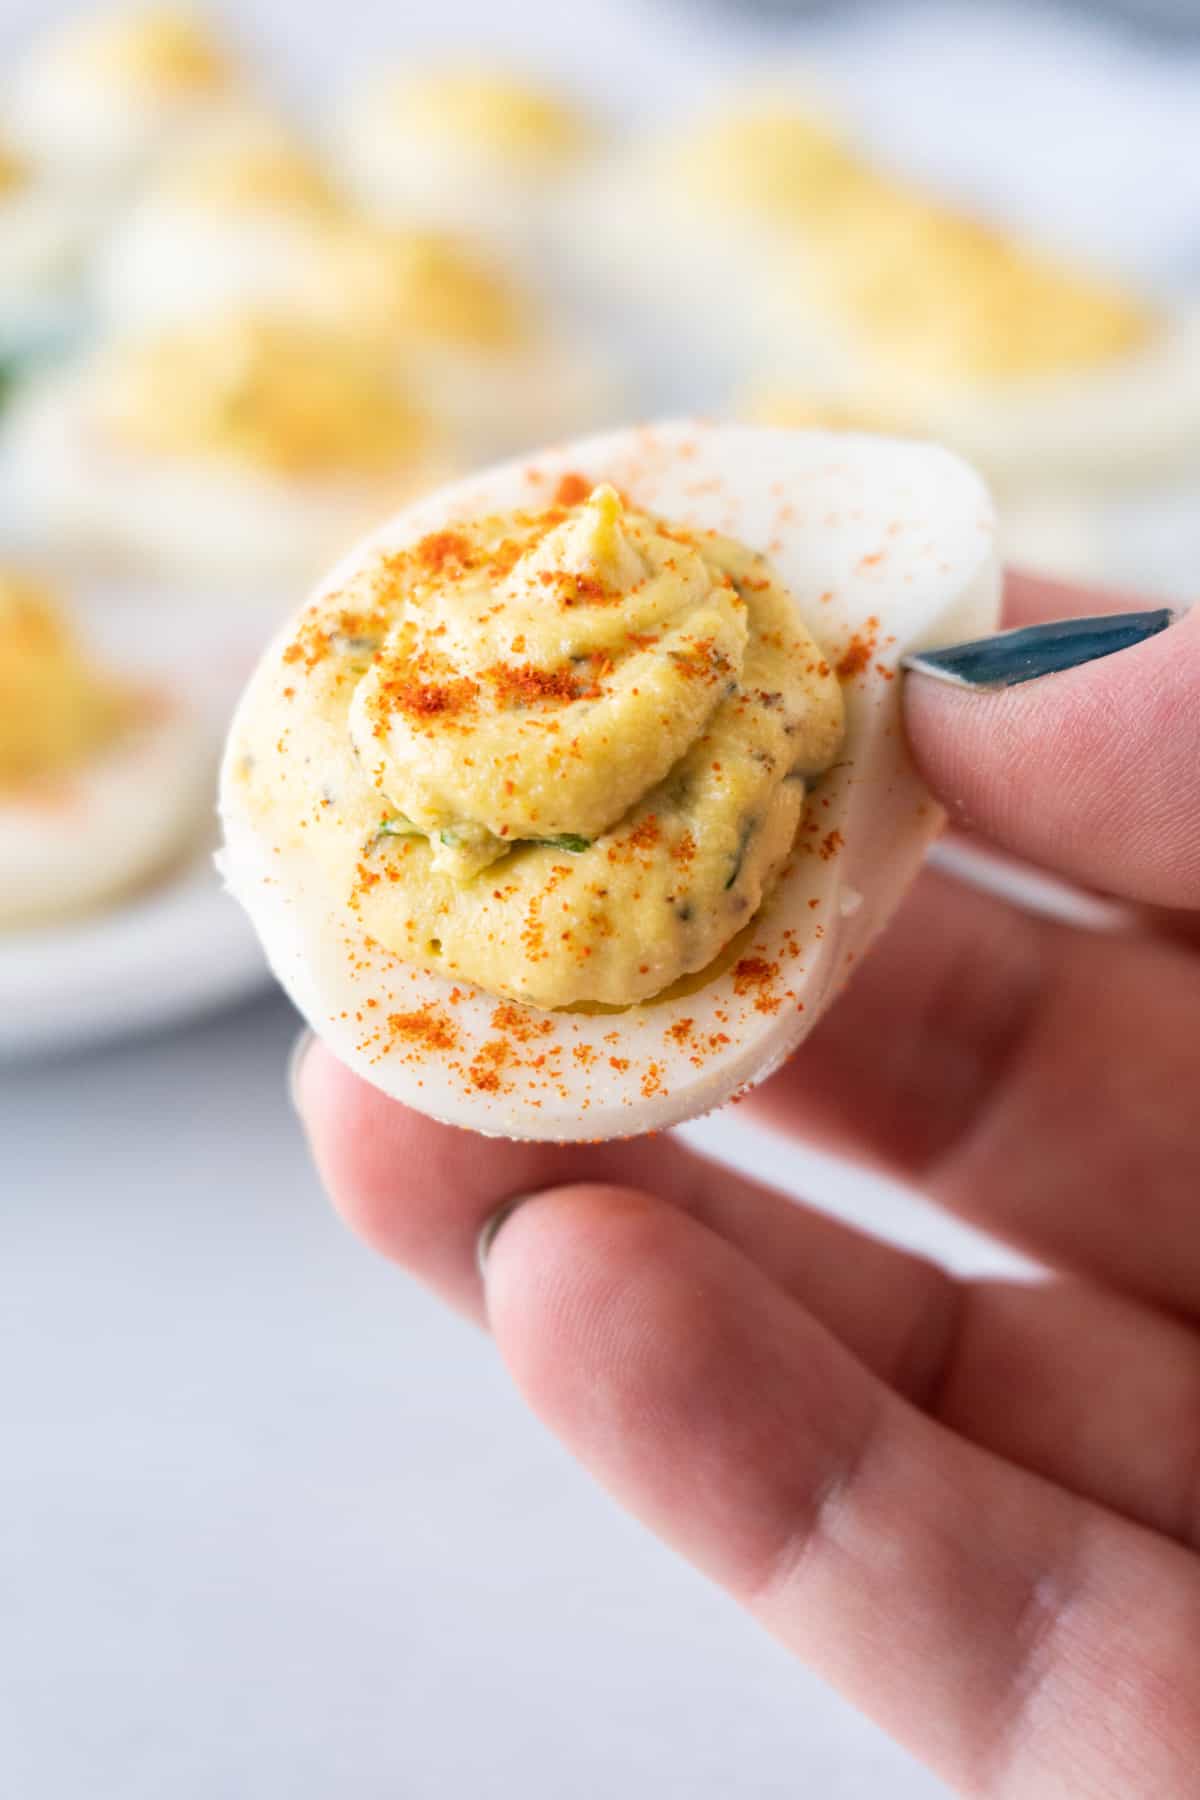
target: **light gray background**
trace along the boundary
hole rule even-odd
[[[323,1206],[283,1095],[282,1064],[293,1021],[272,999],[179,1035],[0,1075],[0,1792],[14,1800],[448,1800],[771,1799],[797,1795],[915,1800],[939,1789],[599,1495],[519,1407],[487,1342],[343,1235]],[[1127,59],[1051,27],[996,33],[982,9],[916,7],[861,40],[826,35],[813,52],[851,81],[864,120],[915,162],[942,167],[994,203],[1152,271],[1181,267],[1200,216],[1196,65]],[[334,76],[390,40],[432,45],[451,31],[565,69],[634,112],[651,94],[681,100],[711,84],[731,45],[678,8],[645,16],[637,6],[308,6],[263,0],[238,10],[243,30],[311,92],[319,57]],[[1003,1266],[1003,1259],[899,1195],[718,1122],[698,1134],[719,1151],[965,1267]],[[4,0],[0,47],[50,9],[31,0]]]

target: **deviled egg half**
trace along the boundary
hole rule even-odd
[[[242,82],[233,59],[197,12],[165,6],[122,6],[79,15],[46,34],[17,65],[6,85],[5,128],[15,145],[37,164],[99,200],[118,197],[164,149],[235,102]]]
[[[371,519],[432,484],[437,465],[425,416],[410,400],[390,363],[351,340],[280,315],[230,314],[203,324],[126,339],[30,389],[11,412],[4,446],[9,484],[45,541],[109,555],[118,563],[178,582],[228,583],[240,603],[257,588],[273,599],[284,585],[307,581]]]
[[[787,382],[789,370],[821,391],[906,418],[963,450],[1000,485],[1119,484],[1159,477],[1200,456],[1200,317],[1175,315],[1120,285],[876,175],[818,229],[811,221],[769,268],[759,329],[771,382]]]
[[[20,573],[0,571],[0,927],[31,925],[95,907],[134,888],[162,870],[196,836],[211,801],[212,762],[197,724],[169,698],[94,668],[75,641],[52,595]]]
[[[768,88],[713,111],[588,174],[569,215],[576,225],[575,254],[595,272],[678,323],[690,379],[706,371],[709,404],[726,405],[730,390],[743,397],[739,410],[762,422],[803,422],[815,413],[881,422],[883,429],[932,437],[966,455],[998,489],[1010,552],[1080,574],[1135,575],[1149,554],[1153,577],[1189,587],[1200,539],[1200,315],[1159,303],[1111,277],[970,215],[894,175],[861,152],[837,122],[807,101]]]
[[[908,649],[993,628],[999,592],[992,507],[980,480],[946,451],[883,439],[679,423],[592,438],[487,472],[401,513],[343,561],[270,647],[241,700],[220,780],[225,881],[250,913],[276,972],[312,1025],[350,1065],[394,1097],[442,1119],[491,1134],[557,1140],[602,1138],[664,1127],[713,1107],[776,1067],[811,1027],[902,893],[941,817],[907,757],[899,712],[898,661]]]
[[[227,308],[288,308],[295,298],[301,308],[344,210],[320,164],[289,130],[271,117],[244,115],[203,132],[163,165],[106,244],[95,277],[96,297],[103,318],[112,329],[127,333],[195,322]]]
[[[965,453],[985,472],[1000,497],[1007,557],[1052,575],[1193,597],[1200,546],[1200,316],[1172,316],[1121,288],[1069,269],[957,214],[891,196],[874,227],[868,216],[851,242],[797,253],[798,271],[776,292],[777,320],[760,335],[769,360],[748,413],[763,422],[796,423],[823,412],[890,422],[890,428],[934,437]]]
[[[376,74],[348,92],[337,107],[330,126],[331,150],[360,203],[386,220],[434,224],[455,229],[521,261],[541,257],[569,176],[585,158],[594,139],[591,125],[576,105],[533,82],[496,68],[468,67],[419,72],[394,70]]]
[[[696,301],[693,324],[709,340],[717,373],[753,397],[741,409],[764,423],[804,423],[816,413],[948,443],[980,468],[1000,495],[1007,554],[1058,573],[1193,594],[1200,530],[1200,313],[1164,305],[1109,276],[956,209],[863,158],[827,121],[789,104],[759,102],[666,139],[651,159],[643,203],[628,212],[626,230],[653,231],[671,255],[629,257],[640,268],[667,266]],[[752,345],[751,360],[727,348]]]

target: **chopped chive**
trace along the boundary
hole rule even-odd
[[[724,885],[726,892],[732,888],[740,875],[748,846],[757,829],[759,821],[755,818],[749,818],[742,826],[730,873]]]
[[[335,633],[330,640],[332,647],[339,652],[346,653],[372,654],[379,649],[381,640],[377,635]]]
[[[575,854],[582,853],[591,847],[592,840],[573,834],[563,834],[551,838],[524,840],[537,846],[559,849]]]
[[[426,835],[422,830],[402,815],[394,815],[383,820],[365,844],[365,853],[370,854],[383,839],[417,837]]]

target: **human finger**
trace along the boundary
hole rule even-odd
[[[1167,630],[1162,612],[1102,617],[1093,627],[1075,617],[1066,628],[1045,623],[1029,628],[1035,634],[928,653],[916,660],[903,687],[906,727],[917,764],[955,821],[1012,853],[1121,897],[1169,907],[1200,908],[1200,759],[1196,751],[1196,716],[1200,698],[1200,613],[1186,615]],[[1084,644],[1092,659],[1072,668],[1063,662]],[[1027,680],[1029,669],[1058,670]],[[1063,631],[1085,631],[1067,645]],[[1129,645],[1114,655],[1104,652],[1123,641]]]
[[[533,1409],[622,1504],[730,1592],[779,1639],[956,1786],[978,1795],[1183,1793],[1200,1756],[1200,1705],[1191,1655],[1200,1625],[1200,1566],[1183,1551],[959,1439],[895,1397],[741,1253],[655,1196],[589,1184],[534,1199],[516,1209],[493,1242],[487,1266],[488,1315],[501,1353]]]

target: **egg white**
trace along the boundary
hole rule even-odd
[[[757,339],[774,386],[888,407],[976,463],[993,482],[1030,491],[1051,483],[1112,490],[1172,477],[1182,468],[1200,463],[1200,313],[1182,310],[1164,316],[1159,330],[1138,350],[1093,365],[1056,374],[984,383],[964,379],[935,386],[902,381],[881,385],[867,341],[855,339],[848,321],[840,328],[821,318],[805,316],[802,295],[785,301],[778,297],[764,304]]]
[[[0,791],[0,929],[33,924],[90,910],[131,891],[161,871],[196,838],[211,801],[212,765],[210,750],[196,722],[179,709],[143,723],[50,785],[40,783],[20,792]]]
[[[437,1118],[492,1135],[562,1141],[606,1138],[667,1127],[707,1110],[774,1070],[807,1033],[897,902],[941,819],[907,756],[899,714],[898,659],[911,648],[985,633],[996,625],[999,591],[994,512],[983,484],[962,462],[934,447],[859,437],[683,423],[620,431],[505,465],[444,491],[394,518],[332,572],[328,589],[342,585],[367,555],[481,513],[544,503],[565,472],[612,482],[640,508],[694,528],[716,528],[768,553],[818,642],[837,658],[857,635],[872,646],[866,667],[846,683],[847,733],[843,755],[810,796],[822,850],[796,855],[750,932],[743,955],[778,969],[766,991],[726,972],[683,998],[643,1004],[617,1014],[546,1013],[516,1008],[534,1035],[492,1092],[481,1091],[468,1072],[477,1053],[497,1035],[495,997],[411,967],[365,941],[351,916],[323,893],[316,861],[273,854],[269,828],[249,816],[238,775],[240,719],[253,711],[259,688],[272,682],[292,628],[269,649],[241,704],[226,753],[221,788],[225,882],[252,917],[277,976],[311,1024],[349,1065],[394,1097]],[[454,1052],[388,1052],[370,1021],[427,1007],[450,1023]]]
[[[229,309],[277,310],[299,302],[311,288],[315,264],[327,253],[330,224],[338,210],[334,200],[276,199],[268,194],[231,201],[204,191],[204,176],[236,178],[240,165],[251,173],[267,158],[288,158],[303,168],[312,166],[306,146],[286,124],[272,114],[249,106],[228,114],[186,142],[123,215],[99,255],[92,283],[98,311],[111,328],[132,333],[191,324]]]
[[[309,282],[318,247],[312,223],[301,216],[267,209],[225,215],[162,198],[150,198],[132,212],[107,246],[98,266],[95,285],[98,306],[106,319],[117,328],[133,332],[186,325],[231,308],[286,309]]]

